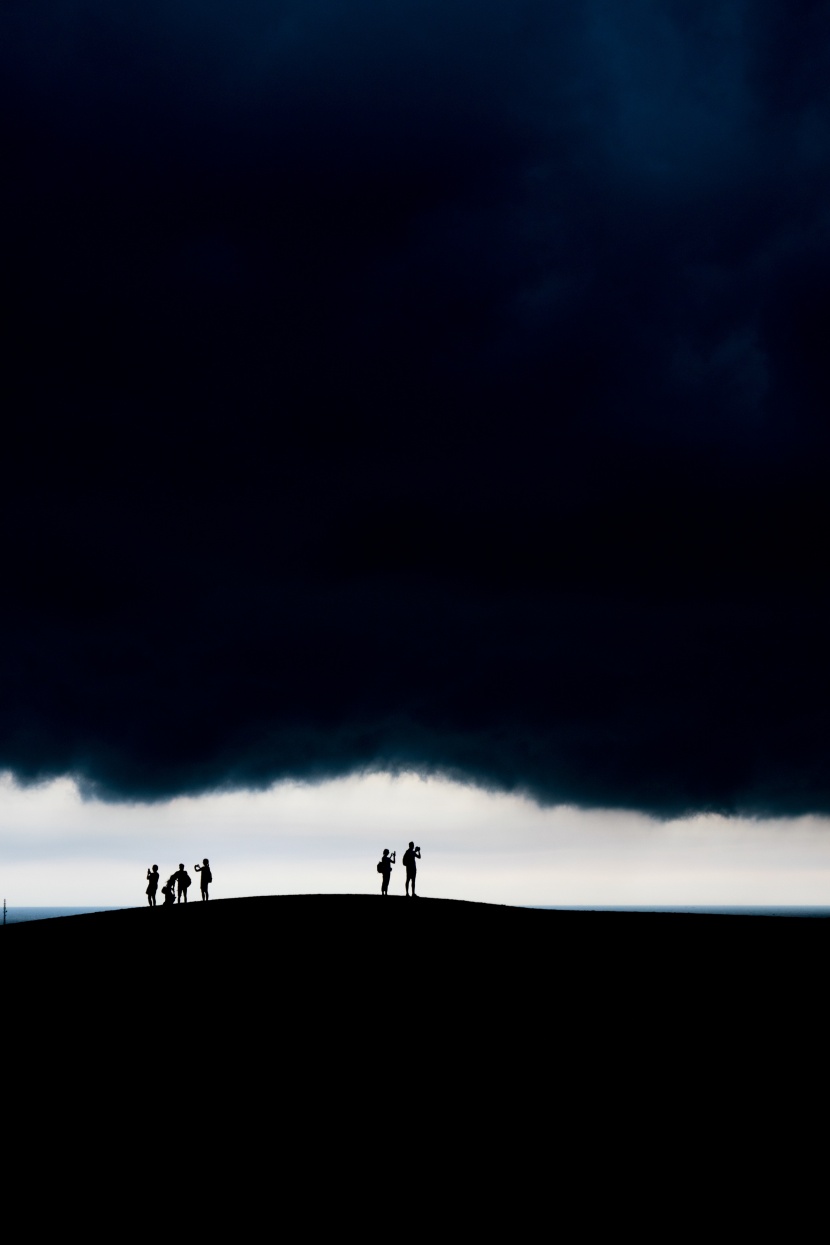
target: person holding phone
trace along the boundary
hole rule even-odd
[[[382,875],[382,882],[381,895],[388,895],[388,887],[391,875],[392,867],[395,863],[396,855],[395,851],[390,854],[389,849],[384,849],[382,857],[379,863],[378,868]]]
[[[194,867],[196,872],[200,874],[200,881],[201,899],[206,902],[209,898],[208,889],[209,885],[212,881],[212,874],[209,866],[209,862],[208,858],[204,858],[201,866],[197,863]]]
[[[158,864],[153,864],[152,869],[147,869],[147,880],[148,884],[146,890],[149,906],[156,906],[156,898],[159,882]]]
[[[417,867],[415,861],[420,858],[421,848],[414,845],[414,841],[410,841],[408,850],[404,854],[402,861],[406,869],[405,895],[409,897],[409,888],[411,883],[412,889],[411,893],[413,897],[417,897],[415,889]]]

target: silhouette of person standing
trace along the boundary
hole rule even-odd
[[[191,882],[190,876],[186,871],[183,863],[180,863],[177,874],[175,875],[177,883],[177,902],[187,902],[187,892]]]
[[[196,864],[194,867],[196,872],[201,873],[200,881],[201,897],[204,902],[209,899],[208,889],[209,885],[212,881],[212,874],[209,865],[208,858],[204,858],[202,865]]]
[[[379,870],[382,874],[382,880],[381,895],[388,895],[388,887],[391,875],[391,871],[396,859],[396,853],[390,854],[389,849],[384,849],[381,861],[379,863]]]
[[[406,868],[406,881],[405,892],[408,898],[410,882],[412,887],[412,897],[417,897],[415,887],[417,867],[415,861],[420,858],[420,847],[416,847],[413,841],[410,841],[408,850],[404,854],[402,861]]]
[[[149,906],[156,906],[156,895],[159,882],[158,865],[154,864],[151,870],[147,869],[147,878],[148,884],[146,890]]]

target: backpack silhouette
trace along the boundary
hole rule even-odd
[[[377,872],[379,873],[383,873],[383,864],[382,862],[378,862],[377,867]]]

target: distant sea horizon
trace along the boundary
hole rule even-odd
[[[621,905],[589,905],[518,905],[539,910],[613,912],[625,913],[632,912],[668,913],[702,915],[771,916],[806,918],[830,918],[830,906],[800,905]]]
[[[6,924],[12,924],[38,920],[112,910],[118,910],[119,905],[111,905],[109,906],[22,906],[16,907],[8,906],[6,912]]]
[[[769,917],[825,919],[830,917],[830,906],[789,905],[566,905],[521,904],[513,906],[537,910],[617,913],[668,913],[702,915],[763,916]],[[89,906],[9,906],[6,913],[6,923],[11,924],[105,911],[114,911],[127,907],[144,907],[140,904],[127,905]]]

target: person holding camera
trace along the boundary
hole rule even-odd
[[[195,871],[200,873],[200,885],[201,897],[204,902],[209,899],[208,889],[209,885],[212,881],[212,874],[209,865],[209,859],[205,857],[201,866],[197,863],[194,867]]]
[[[159,882],[158,864],[154,864],[151,869],[147,870],[147,878],[148,884],[146,890],[149,906],[156,906],[156,898]]]
[[[420,858],[421,848],[415,846],[413,841],[410,841],[408,850],[404,854],[402,861],[406,869],[406,874],[405,895],[409,897],[409,888],[411,882],[412,890],[412,897],[417,897],[415,887],[417,867],[415,861]]]
[[[389,849],[384,849],[381,861],[378,864],[378,870],[382,875],[382,882],[381,895],[388,895],[388,887],[391,875],[392,866],[395,864],[396,856],[395,851],[390,854]]]

